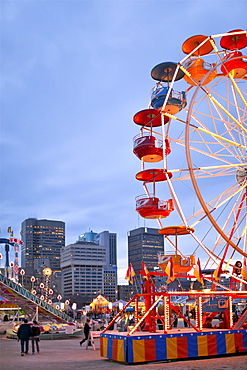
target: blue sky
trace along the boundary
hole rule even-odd
[[[212,35],[226,32],[238,28],[246,29],[246,1],[216,1],[158,1],[154,0],[140,1],[45,1],[7,1],[1,0],[1,204],[1,237],[7,237],[7,227],[12,226],[15,237],[19,237],[21,221],[29,217],[64,220],[66,224],[66,244],[75,242],[79,234],[89,230],[97,232],[107,230],[118,233],[119,282],[123,282],[127,266],[127,232],[139,226],[158,227],[156,220],[143,221],[135,211],[135,197],[143,192],[141,184],[135,179],[135,174],[140,171],[140,163],[132,152],[132,139],[140,130],[131,120],[134,114],[148,106],[151,88],[156,84],[150,76],[151,69],[159,63],[166,61],[180,61],[184,56],[181,50],[182,43],[191,36],[199,34]]]

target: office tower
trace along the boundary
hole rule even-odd
[[[111,233],[108,231],[104,231],[97,234],[95,238],[95,243],[104,246],[106,249],[106,264],[104,270],[104,294],[107,298],[107,299],[111,301],[115,301],[117,297],[117,233]]]
[[[93,242],[95,241],[95,237],[98,235],[95,231],[94,233],[92,230],[88,232],[86,232],[83,234],[79,235],[78,240],[78,241],[82,241]]]
[[[30,267],[37,271],[43,265],[52,269],[53,273],[61,271],[60,264],[60,250],[65,244],[65,223],[61,221],[43,219],[39,220],[35,218],[28,218],[21,223],[21,230],[22,240],[24,243],[21,249],[21,261],[22,267]]]
[[[62,295],[67,298],[79,294],[84,297],[85,303],[91,301],[93,297],[100,293],[103,294],[104,290],[104,269],[106,262],[106,252],[105,247],[92,242],[82,241],[80,240],[75,243],[63,247],[61,251],[62,284]]]
[[[132,264],[133,267],[136,274],[142,269],[142,260],[150,271],[153,271],[154,267],[157,266],[158,260],[157,254],[159,253],[164,254],[164,236],[159,234],[158,233],[158,229],[143,227],[139,228],[135,229],[128,232],[128,264]]]

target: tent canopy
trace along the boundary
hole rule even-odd
[[[101,295],[98,295],[93,301],[90,305],[91,308],[93,309],[97,307],[102,307],[108,305],[109,301]]]

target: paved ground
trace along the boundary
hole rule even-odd
[[[33,355],[26,355],[22,357],[20,354],[20,343],[12,339],[8,339],[4,336],[0,336],[0,370],[16,370],[17,368],[21,370],[38,370],[42,369],[49,370],[60,370],[64,369],[68,370],[72,369],[95,370],[122,369],[131,370],[167,370],[171,369],[182,370],[197,370],[201,369],[206,370],[247,370],[247,356],[238,356],[219,358],[188,361],[182,361],[165,363],[165,362],[143,364],[139,365],[127,365],[116,363],[100,357],[99,348],[99,344],[96,342],[96,352],[90,347],[86,351],[85,346],[79,347],[79,338],[68,339],[64,340],[42,340],[40,343],[40,353]]]

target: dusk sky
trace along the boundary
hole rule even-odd
[[[66,224],[66,244],[74,243],[80,234],[90,230],[97,232],[108,230],[118,234],[118,249],[119,283],[125,283],[124,277],[127,269],[127,232],[140,226],[159,227],[155,220],[143,220],[135,210],[135,197],[144,193],[142,186],[134,177],[140,170],[140,162],[132,151],[132,138],[139,133],[139,127],[133,123],[133,114],[148,107],[151,91],[155,84],[149,73],[155,65],[167,61],[179,62],[184,56],[180,47],[186,39],[196,34],[211,35],[224,33],[234,29],[246,29],[246,1],[219,0],[205,1],[198,0],[184,1],[130,0],[100,1],[66,0],[61,1],[31,0],[7,1],[1,0],[1,158],[1,238],[8,237],[7,228],[11,225],[15,237],[19,238],[22,220],[30,217],[63,220]]]

